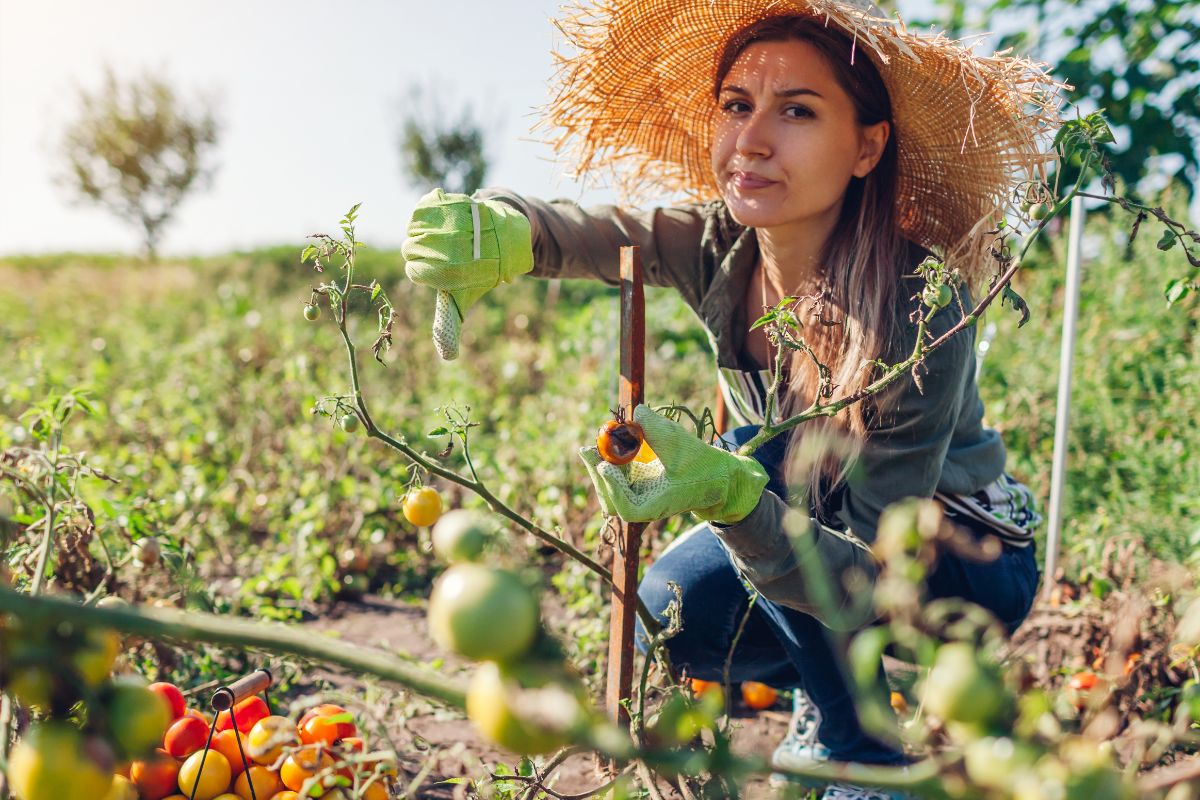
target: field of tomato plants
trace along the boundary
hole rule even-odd
[[[788,687],[695,687],[667,668],[659,636],[635,679],[632,743],[597,712],[605,683],[609,607],[605,580],[562,547],[609,565],[613,541],[578,455],[617,398],[617,290],[593,283],[522,280],[495,290],[471,312],[458,361],[440,361],[430,339],[433,296],[406,281],[398,253],[358,247],[354,282],[369,288],[341,297],[313,289],[339,281],[338,260],[317,275],[296,246],[147,265],[127,258],[73,254],[0,260],[0,567],[0,678],[6,682],[0,764],[19,800],[95,796],[102,784],[115,800],[174,797],[245,798],[430,796],[557,797],[599,789],[614,796],[766,796],[769,755],[789,718]],[[854,670],[889,644],[930,670],[896,671],[892,705],[913,748],[943,754],[906,773],[865,770],[847,775],[934,797],[1190,796],[1199,702],[1200,603],[1193,604],[1200,520],[1200,307],[1193,296],[1167,308],[1162,287],[1187,267],[1145,234],[1128,247],[1127,226],[1098,215],[1090,219],[1074,387],[1062,568],[1051,594],[1010,641],[968,609],[948,609],[936,627],[904,591],[889,593],[891,627],[850,643]],[[1066,237],[1054,236],[1036,249],[1014,283],[1033,313],[1021,329],[1011,309],[994,307],[985,320],[998,326],[979,378],[989,423],[1004,434],[1012,471],[1048,502]],[[646,401],[701,410],[715,401],[714,374],[704,332],[680,300],[666,290],[647,289]],[[916,579],[948,535],[928,506],[896,508],[880,538],[892,575]],[[271,670],[271,688],[239,698],[250,718],[211,716],[214,692],[263,666]],[[678,517],[647,527],[645,565],[691,522]],[[357,404],[338,316],[343,310],[368,421]],[[508,516],[438,470],[473,478]],[[392,348],[373,358],[384,297]],[[352,240],[385,232],[363,207]],[[172,699],[162,720],[154,692]]]

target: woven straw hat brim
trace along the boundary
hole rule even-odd
[[[596,182],[611,180],[625,202],[639,202],[674,192],[702,202],[720,197],[711,169],[709,150],[717,108],[711,92],[722,45],[736,31],[762,18],[791,14],[811,16],[845,32],[854,42],[854,57],[870,57],[880,71],[891,97],[900,171],[896,214],[904,236],[947,257],[973,283],[992,262],[988,255],[997,221],[1019,201],[1014,191],[1024,179],[1044,179],[1046,167],[1053,161],[1052,136],[1061,123],[1059,91],[1070,87],[1052,80],[1041,65],[1006,53],[983,58],[945,35],[909,32],[900,19],[883,18],[852,4],[819,0],[598,0],[569,7],[555,22],[573,53],[555,53],[559,66],[548,102],[535,129],[546,129],[550,142],[574,175]]]

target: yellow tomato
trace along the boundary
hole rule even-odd
[[[104,800],[139,800],[139,792],[132,782],[126,776],[115,775],[111,786],[108,793],[104,796]]]
[[[111,630],[90,628],[85,631],[85,641],[83,646],[72,655],[72,661],[80,675],[89,686],[97,686],[109,677],[115,661],[121,650],[121,640],[119,634]]]
[[[65,723],[57,722],[44,722],[33,725],[23,739],[17,743],[9,759],[7,774],[11,790],[18,800],[62,800],[66,798],[104,798],[113,784],[114,778],[111,750],[102,758],[95,757],[91,741],[86,743],[80,731]]]
[[[190,796],[193,785],[197,785],[194,800],[213,800],[219,795],[225,793],[230,786],[231,772],[228,760],[221,753],[210,750],[206,754],[203,750],[190,755],[180,768],[178,782],[180,790],[186,795]]]
[[[421,527],[433,525],[438,519],[442,512],[442,504],[440,496],[437,491],[428,486],[422,486],[408,492],[403,502],[403,513],[405,517],[411,524]]]
[[[273,715],[258,721],[246,736],[245,748],[248,755],[257,763],[263,765],[271,765],[279,758],[284,747],[297,744],[297,729],[288,717]],[[256,791],[256,796],[261,793]]]
[[[253,798],[268,798],[285,789],[285,787],[276,772],[263,766],[255,765],[238,777],[234,787],[236,796],[244,800],[252,800],[251,785],[253,788]]]

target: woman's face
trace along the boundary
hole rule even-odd
[[[711,163],[724,199],[734,219],[747,227],[766,228],[835,221],[851,176],[865,177],[879,160],[891,126],[885,121],[868,127],[859,125],[850,96],[840,87],[823,56],[812,45],[797,40],[753,43],[740,54],[720,87]]]

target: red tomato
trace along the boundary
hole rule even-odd
[[[1095,687],[1097,682],[1097,676],[1093,673],[1089,671],[1083,671],[1075,674],[1071,676],[1069,683],[1070,688],[1075,690],[1084,691],[1089,690]]]
[[[212,725],[212,718],[210,714],[200,710],[192,708],[188,708],[185,712],[184,716],[190,717],[194,717],[201,720],[205,725],[207,727]]]
[[[237,777],[246,767],[243,758],[243,753],[251,765],[255,764],[246,751],[247,744],[243,736],[240,751],[234,729],[230,729],[215,734],[212,740],[211,749],[222,754],[226,759],[230,767],[232,777]]]
[[[324,717],[319,714],[314,717],[309,717],[308,721],[300,727],[300,741],[305,744],[318,744],[331,745],[338,740],[338,727],[336,722],[330,722],[329,717]]]
[[[175,721],[167,730],[163,742],[165,750],[172,756],[176,758],[184,758],[203,748],[207,740],[209,728],[202,720],[191,716],[183,716]]]
[[[171,714],[171,720],[174,721],[185,715],[186,710],[186,701],[181,691],[177,687],[172,684],[164,682],[158,682],[150,685],[149,689],[164,698],[168,704]]]
[[[257,695],[245,699],[235,705],[232,710],[239,731],[246,733],[260,720],[270,715],[270,711],[265,701]],[[223,711],[218,716],[216,724],[217,731],[230,730],[233,726],[229,711]]]
[[[301,718],[298,724],[298,730],[313,716],[337,717],[338,731],[337,739],[357,736],[357,728],[348,711],[339,705],[326,703],[319,705],[307,711]]]
[[[179,764],[168,752],[158,748],[150,760],[132,762],[129,777],[143,800],[161,800],[177,792]]]

